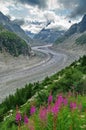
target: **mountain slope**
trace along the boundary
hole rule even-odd
[[[50,28],[52,29],[49,29],[43,28],[39,33],[34,36],[34,39],[39,40],[45,43],[51,43],[56,42],[54,41],[58,38],[56,37],[61,37],[59,36],[63,35],[64,31],[62,30]]]
[[[2,13],[0,11],[0,24],[4,26],[4,28],[5,28],[10,31],[16,33],[17,35],[23,39],[28,43],[30,42],[31,38],[28,37],[24,31],[19,25],[14,22],[13,22],[6,16]]]
[[[78,23],[73,25],[66,31],[64,35],[58,38],[57,39],[53,45],[54,49],[57,49],[55,48],[66,51],[68,52],[69,50],[69,52],[81,55],[86,54],[86,15],[84,15],[84,16],[81,21],[81,22]]]
[[[30,48],[27,44],[27,43],[14,33],[7,30],[1,25],[0,26],[0,51],[3,52],[5,51],[9,53],[14,56],[19,56],[21,54],[26,55],[30,55]]]
[[[29,37],[33,39],[33,38],[35,34],[30,31],[26,30],[25,32]]]
[[[80,44],[81,45],[86,44],[86,33],[84,34],[83,34],[79,37],[77,38],[75,42],[76,44]]]
[[[81,23],[80,21],[77,25],[77,23],[71,26],[67,32],[66,31],[65,36],[70,36],[76,33],[82,33],[86,31],[86,15],[84,15],[84,16],[81,21]]]
[[[60,93],[60,97],[61,95],[67,96],[68,99],[70,97],[74,99],[69,101],[73,102],[78,101],[80,101],[77,103],[81,103],[82,102],[84,106],[83,105],[82,113],[84,109],[85,110],[86,110],[86,95],[83,95],[82,98],[83,98],[81,101],[81,96],[82,94],[86,94],[86,56],[83,56],[85,57],[79,59],[79,60],[74,62],[68,67],[67,67],[59,72],[50,77],[46,77],[42,82],[38,82],[24,86],[26,87],[19,90],[18,88],[17,90],[15,94],[16,95],[9,95],[9,97],[1,104],[0,105],[0,125],[2,130],[6,129],[8,130],[13,129],[11,130],[16,130],[17,128],[16,121],[15,123],[15,118],[16,112],[15,114],[15,109],[16,103],[19,107],[22,115],[25,113],[29,115],[29,120],[30,122],[30,112],[29,114],[30,107],[32,107],[35,105],[37,112],[35,113],[38,113],[38,109],[41,108],[43,107],[44,111],[46,106],[46,109],[49,104],[49,110],[51,111],[51,109],[50,105],[55,105],[52,103],[48,102],[48,95],[53,95],[53,101],[55,101],[55,97],[57,97]],[[73,114],[78,112],[74,109],[71,114],[69,114],[68,113],[67,117],[65,115],[67,111],[66,111],[62,114],[63,105],[62,103],[61,108],[62,106],[61,113],[62,118],[64,113],[64,119],[68,117],[68,121],[67,119],[65,122],[69,121],[69,117],[71,116],[72,116],[73,119],[73,116],[76,117],[76,113],[75,116]],[[37,120],[36,116],[33,116],[31,119],[32,120],[36,118],[36,119],[34,123],[35,126],[36,124],[35,122],[38,121],[38,122],[41,120]],[[50,124],[52,125],[54,123],[49,123],[48,125],[48,129],[50,130],[53,128],[49,128]],[[24,130],[23,125],[23,120],[22,119],[21,125],[23,130]],[[63,125],[63,119],[59,128]],[[70,111],[70,106],[68,102],[68,104],[69,108],[67,110]],[[79,111],[79,112],[78,119],[80,114],[82,115],[81,111]],[[43,112],[43,116],[42,116],[43,118],[45,114],[46,115],[47,114]],[[59,116],[59,112],[57,117],[55,115],[55,119]],[[9,109],[10,110],[13,112],[11,115]],[[56,112],[57,109],[52,109]],[[54,118],[49,118],[50,120]],[[3,122],[3,119],[7,119],[5,120]],[[38,128],[39,124],[36,128],[38,129]],[[40,123],[43,125],[43,122]],[[47,102],[49,103],[47,106]],[[66,109],[66,107],[65,105],[65,111]],[[45,126],[44,129],[42,130],[45,130]],[[67,129],[66,127],[65,130],[67,130]],[[61,102],[63,101],[61,100],[60,100]],[[62,119],[60,118],[59,118],[60,120]],[[57,125],[59,123],[58,121]],[[50,114],[53,115],[55,114]],[[23,115],[22,118],[24,117]],[[79,99],[78,97],[79,95]],[[83,100],[84,98],[85,100]],[[7,112],[8,110],[9,112]],[[38,115],[37,117],[39,117]],[[74,119],[73,121],[75,121]],[[63,130],[63,126],[62,129]],[[68,92],[70,93],[67,93]],[[40,106],[41,104],[41,107]],[[71,122],[70,123],[71,125]],[[76,125],[75,126],[76,128]],[[40,127],[39,129],[40,130]]]

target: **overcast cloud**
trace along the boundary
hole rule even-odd
[[[47,0],[19,0],[20,3],[24,4],[28,4],[34,6],[38,6],[39,8],[43,8],[47,7]],[[18,0],[16,0],[16,1],[17,1]]]
[[[84,15],[86,12],[86,0],[56,0],[59,2],[60,6],[61,7],[66,9],[70,9],[71,11],[72,12],[68,15],[72,18],[74,18],[78,16]]]
[[[34,33],[36,33],[40,31],[44,26],[45,28],[47,24],[48,25],[47,28],[62,28],[66,29],[70,27],[73,23],[78,22],[86,12],[86,0],[0,0],[0,11],[6,15],[10,17],[10,19],[19,24],[23,29],[28,30]],[[69,22],[70,20],[71,22],[71,23]]]

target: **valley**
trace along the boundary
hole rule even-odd
[[[0,3],[0,130],[63,130],[86,130],[86,5],[86,0],[79,0],[75,1],[67,0],[19,0],[1,0]]]
[[[7,96],[10,94],[13,94],[16,90],[18,88],[25,87],[23,86],[27,83],[38,81],[41,81],[44,77],[49,76],[60,70],[71,63],[76,59],[79,57],[74,55],[70,55],[65,53],[56,52],[50,49],[51,47],[51,45],[48,45],[44,46],[37,46],[32,48],[32,49],[37,52],[35,53],[39,52],[37,57],[30,58],[32,59],[25,58],[21,56],[19,58],[15,58],[15,60],[12,60],[10,56],[7,60],[5,55],[5,62],[0,63],[1,67],[0,65],[0,102],[2,102],[5,98]],[[0,61],[2,60],[0,56]]]

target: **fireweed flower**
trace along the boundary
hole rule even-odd
[[[62,95],[60,95],[58,96],[58,100],[61,104],[63,102],[63,98]]]
[[[70,104],[70,108],[73,110],[77,108],[77,106],[76,102],[71,102]]]
[[[24,123],[27,124],[28,124],[29,120],[26,114],[24,116]]]
[[[30,110],[30,114],[33,115],[34,114],[36,110],[35,106],[32,106]]]
[[[54,115],[58,115],[57,114],[59,110],[58,106],[56,105],[55,104],[52,108],[52,112]]]
[[[51,104],[53,100],[53,97],[51,93],[50,94],[48,98],[48,104]]]
[[[16,115],[16,120],[17,122],[21,121],[21,116],[20,112],[17,112]]]
[[[63,98],[62,95],[59,95],[56,101],[55,100],[55,105],[59,108],[61,108],[63,102]]]
[[[41,107],[39,111],[39,117],[42,121],[46,121],[47,117],[47,109],[45,107]]]
[[[67,106],[68,102],[69,101],[65,98],[64,97],[63,102],[64,106]]]

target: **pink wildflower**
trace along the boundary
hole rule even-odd
[[[29,120],[26,114],[25,113],[24,119],[24,123],[27,124],[28,124]]]
[[[21,121],[21,116],[20,112],[17,112],[16,116],[16,120],[17,122]]]
[[[51,93],[50,94],[48,98],[48,104],[51,104],[53,99],[53,97]]]
[[[63,103],[65,107],[68,103],[68,100],[65,98],[64,97],[63,102]]]
[[[70,108],[73,110],[77,108],[76,102],[71,102],[70,104]]]
[[[56,99],[55,105],[59,108],[61,108],[63,102],[63,98],[62,95],[59,95],[57,101]]]
[[[47,118],[47,109],[45,107],[41,107],[39,113],[39,118],[43,121],[45,121]]]
[[[52,108],[52,112],[54,115],[58,115],[57,114],[59,110],[58,106],[56,105],[55,104]]]
[[[58,101],[62,103],[63,102],[63,98],[62,95],[59,95],[58,97]]]
[[[33,115],[34,114],[36,110],[35,106],[32,106],[30,110],[30,114]]]

